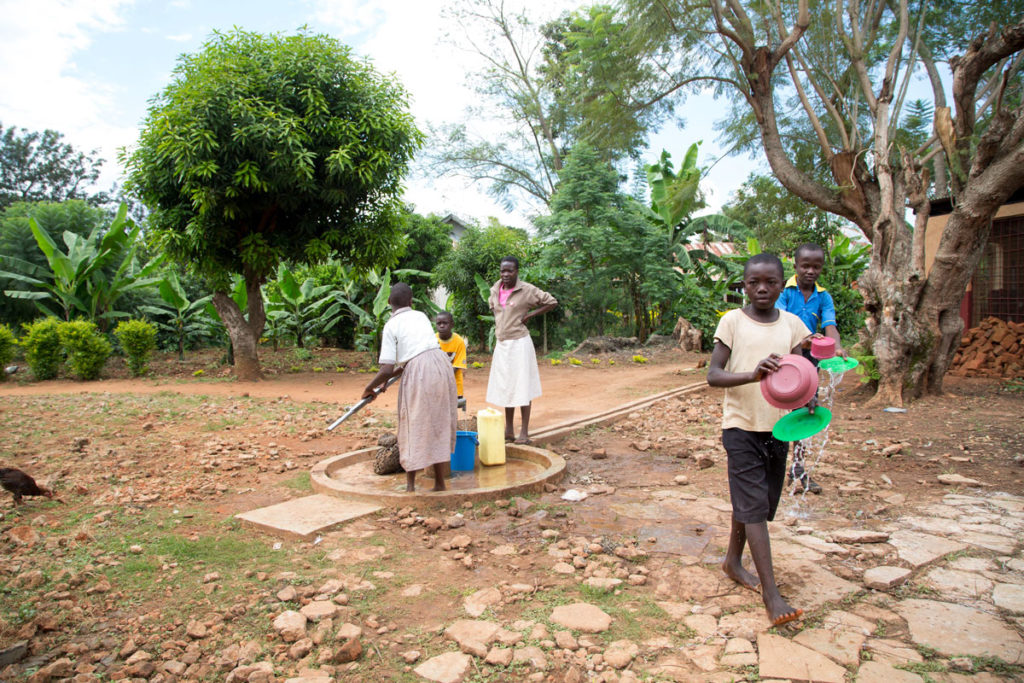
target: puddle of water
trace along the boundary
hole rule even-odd
[[[644,543],[643,547],[651,551],[700,558],[709,544],[715,536],[717,531],[715,527],[692,521],[680,520],[676,523],[641,527],[637,533],[638,538],[645,540],[652,537],[658,540],[654,544]]]
[[[486,489],[502,489],[536,477],[544,471],[545,467],[538,463],[511,457],[503,465],[493,466],[479,466],[473,471],[454,472],[446,480],[446,487],[451,490]],[[390,475],[376,475],[372,469],[373,461],[366,461],[336,470],[331,478],[347,486],[371,491],[390,492],[404,492],[406,487],[406,476],[404,472]],[[417,475],[417,491],[432,487],[433,481],[432,468]]]
[[[587,534],[616,536],[621,535],[634,536],[642,541],[642,547],[650,551],[690,557],[696,561],[702,557],[709,545],[718,537],[728,535],[728,530],[682,514],[679,506],[673,505],[671,500],[661,504],[627,503],[618,503],[610,505],[589,505],[591,498],[576,507],[580,520],[578,529],[586,529]],[[652,537],[658,540],[652,544],[645,542]]]

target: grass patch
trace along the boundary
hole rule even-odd
[[[636,597],[622,592],[617,595],[611,594],[601,603],[601,608],[613,618],[612,626],[602,635],[607,642],[623,639],[639,642],[649,637],[653,633],[666,631],[668,615],[649,596]]]
[[[1008,677],[1014,680],[1024,680],[1024,666],[1010,663],[993,656],[986,656],[964,655],[972,661],[974,672],[983,670],[992,672],[1002,676]]]
[[[921,675],[925,675],[929,673],[947,672],[947,667],[937,661],[930,660],[923,662],[909,662],[895,665],[894,668],[903,670]]]
[[[281,483],[282,485],[287,488],[297,491],[306,492],[312,491],[311,478],[310,472],[304,471]]]

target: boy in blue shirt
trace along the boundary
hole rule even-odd
[[[840,337],[837,327],[834,302],[830,294],[817,283],[824,266],[825,254],[823,247],[813,243],[806,243],[798,247],[794,255],[795,267],[795,275],[788,280],[784,289],[776,304],[778,309],[792,313],[801,319],[810,331],[834,339],[837,355],[845,357],[847,353],[842,349]],[[821,486],[814,481],[805,473],[802,462],[795,459],[790,478],[798,480],[804,490],[816,494],[821,494]],[[802,354],[817,366],[819,361],[812,357],[808,349],[802,349]]]

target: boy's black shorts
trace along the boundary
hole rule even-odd
[[[727,453],[729,486],[734,520],[743,523],[757,523],[773,520],[781,495],[786,474],[786,462],[789,444],[774,438],[770,432],[753,432],[735,428],[723,429],[722,442]]]

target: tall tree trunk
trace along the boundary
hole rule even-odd
[[[247,381],[256,381],[262,379],[262,375],[258,355],[259,340],[265,325],[265,314],[259,280],[247,274],[246,281],[248,316],[244,315],[235,302],[230,296],[222,292],[215,292],[212,302],[227,329],[235,355],[235,375],[238,380]]]

